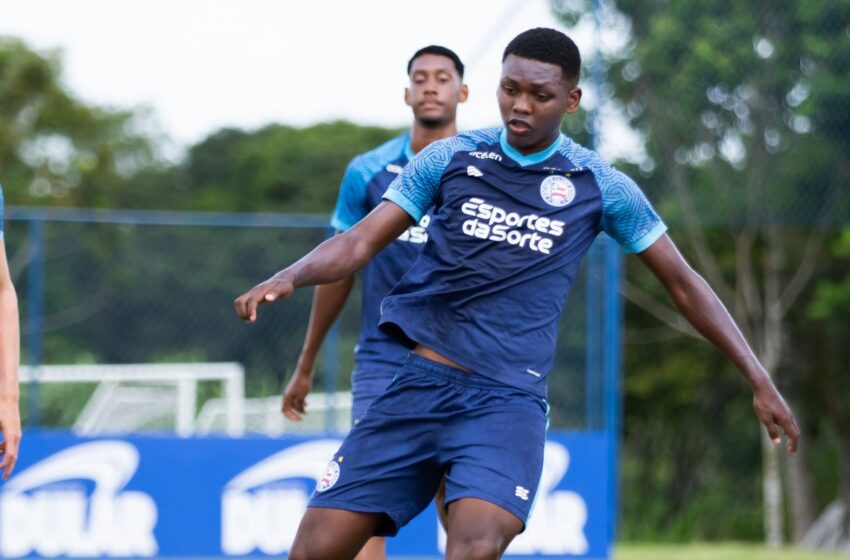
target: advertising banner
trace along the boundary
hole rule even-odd
[[[55,556],[79,557],[286,556],[309,498],[327,471],[327,467],[341,441],[338,437],[296,437],[192,438],[133,436],[82,438],[67,432],[27,432],[14,476],[0,486],[0,557]],[[607,437],[603,432],[549,433],[542,479],[528,528],[512,544],[507,555],[513,558],[607,558],[609,521]],[[387,543],[389,556],[442,557],[446,543],[433,504]]]

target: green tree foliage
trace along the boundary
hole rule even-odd
[[[29,49],[16,39],[0,38],[0,174],[9,203],[23,204],[100,207],[114,206],[116,201],[127,197],[121,190],[127,180],[142,169],[155,166],[157,161],[151,141],[142,131],[147,124],[148,115],[144,112],[114,111],[91,106],[78,100],[64,89],[60,80],[61,68],[58,57],[41,55]]]
[[[614,52],[601,45],[606,73],[605,102],[620,107],[632,126],[644,136],[647,157],[635,174],[670,224],[674,238],[725,301],[760,357],[798,407],[812,451],[789,463],[791,516],[796,538],[812,519],[803,465],[816,464],[829,446],[811,435],[819,429],[821,413],[805,403],[815,395],[815,364],[837,356],[813,353],[804,329],[811,325],[804,312],[813,281],[831,265],[818,256],[832,225],[850,219],[850,200],[846,195],[850,141],[846,122],[850,100],[850,2],[731,3],[719,0],[619,0],[603,3],[601,22],[607,33],[630,36],[624,49]],[[626,448],[624,472],[624,534],[629,536],[754,538],[760,533],[759,456],[740,452],[757,445],[758,433],[743,386],[730,367],[700,341],[682,343],[682,334],[693,334],[666,304],[658,285],[629,261],[628,345],[626,355]],[[554,0],[552,5],[568,25],[588,25],[590,1]],[[778,504],[772,502],[773,520],[782,519]],[[835,414],[831,424],[838,427],[842,417]]]

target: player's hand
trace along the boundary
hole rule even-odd
[[[753,388],[754,395],[753,402],[755,413],[767,430],[768,435],[775,445],[781,444],[780,427],[788,440],[787,447],[789,455],[794,456],[798,447],[800,432],[795,417],[787,404],[766,373]]]
[[[8,479],[13,472],[18,456],[19,446],[22,436],[19,410],[17,400],[0,400],[0,434],[2,434],[2,442],[0,442],[0,471],[4,480]]]
[[[299,359],[299,364],[294,374],[290,380],[284,392],[282,403],[282,412],[285,417],[291,420],[300,421],[306,413],[306,397],[312,387],[313,373],[313,367],[303,367]]]
[[[237,298],[234,302],[235,312],[244,322],[253,323],[256,319],[258,306],[281,299],[286,299],[291,296],[294,290],[293,284],[284,273],[279,273],[263,282]]]

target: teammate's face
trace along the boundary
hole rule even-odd
[[[411,107],[418,123],[426,127],[437,127],[454,121],[458,103],[464,102],[467,97],[467,86],[462,81],[454,66],[452,60],[444,56],[432,54],[423,54],[413,61],[410,73],[410,85],[405,90],[405,103]]]
[[[581,89],[562,78],[562,70],[560,66],[535,60],[509,55],[503,63],[502,74],[497,95],[503,122],[507,130],[507,139],[509,144],[520,153],[529,154],[544,150],[558,137],[562,120],[566,114],[573,113],[578,109],[581,96]]]

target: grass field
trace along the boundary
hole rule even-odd
[[[758,546],[739,544],[695,544],[693,545],[620,545],[616,547],[615,560],[846,560],[850,559],[850,554],[833,554],[796,550],[785,550],[777,551]]]

